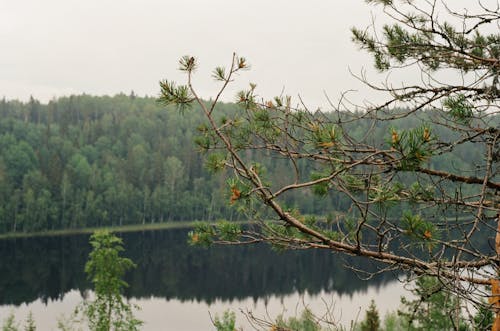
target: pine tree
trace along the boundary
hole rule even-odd
[[[380,320],[378,311],[375,303],[373,299],[372,299],[369,307],[367,311],[366,310],[366,315],[364,320],[361,324],[361,331],[379,331],[380,329]]]
[[[196,57],[184,56],[179,60],[180,70],[186,74],[186,84],[179,85],[167,80],[162,81],[160,101],[186,111],[201,111],[207,122],[200,129],[200,147],[215,170],[227,169],[232,176],[227,182],[228,203],[239,211],[245,211],[257,223],[252,228],[228,229],[227,225],[199,227],[196,236],[212,243],[227,243],[230,234],[239,234],[228,241],[244,244],[267,242],[281,249],[324,249],[372,259],[386,264],[387,270],[399,269],[410,274],[436,277],[450,290],[471,301],[478,291],[495,299],[490,308],[500,308],[500,165],[500,126],[497,117],[500,106],[500,35],[498,31],[499,13],[495,5],[453,10],[453,1],[422,1],[368,0],[371,4],[381,6],[391,22],[379,28],[374,24],[367,28],[352,29],[353,42],[373,56],[375,68],[391,77],[393,72],[419,77],[416,82],[385,82],[379,86],[367,80],[363,74],[358,78],[377,91],[386,93],[388,100],[378,105],[368,102],[353,107],[343,99],[331,105],[331,112],[313,111],[290,97],[281,95],[269,100],[261,100],[255,83],[236,94],[236,100],[242,109],[227,116],[220,112],[218,102],[226,87],[250,65],[245,58],[234,54],[229,66],[215,68],[212,75],[222,86],[214,99],[207,103],[199,98],[192,79],[198,65]],[[334,222],[325,221],[326,217],[309,217],[306,210],[289,206],[285,201],[293,194],[304,196],[315,194],[325,198],[340,195],[347,201],[345,210],[338,210]],[[474,159],[474,168],[444,167],[439,160],[452,160],[451,152],[458,149],[481,152],[482,157]],[[285,171],[278,179],[268,178],[263,159],[278,159],[286,164]],[[401,127],[401,119],[422,113],[428,114],[427,120],[417,121],[409,127]],[[369,123],[366,131],[356,136],[351,129],[354,123]],[[383,143],[371,138],[380,126],[386,133]],[[454,134],[444,138],[436,134],[438,127],[452,130]],[[443,71],[458,78],[442,79]],[[493,328],[500,329],[500,313]],[[198,110],[190,106],[197,102]]]

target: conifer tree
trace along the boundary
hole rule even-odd
[[[366,315],[364,320],[361,324],[361,331],[377,331],[381,330],[380,327],[380,320],[378,311],[375,303],[374,300],[371,300],[370,305],[367,311],[366,310]]]
[[[180,70],[187,74],[187,83],[179,85],[167,80],[160,82],[162,103],[175,105],[186,112],[197,102],[207,122],[198,128],[200,133],[199,146],[207,156],[208,164],[214,171],[225,169],[233,175],[227,182],[228,202],[234,207],[246,211],[255,222],[255,226],[245,227],[225,223],[215,227],[204,224],[192,233],[192,240],[205,244],[216,243],[250,244],[266,242],[278,248],[331,250],[383,262],[386,271],[406,271],[409,279],[424,275],[436,277],[451,292],[459,294],[472,305],[479,306],[484,302],[478,296],[491,299],[486,308],[496,312],[500,309],[500,193],[500,126],[497,115],[500,111],[500,44],[498,3],[482,3],[463,9],[454,9],[452,1],[424,1],[368,0],[370,4],[380,6],[392,22],[381,27],[352,28],[353,41],[373,56],[375,68],[388,76],[387,82],[379,86],[359,76],[370,87],[388,95],[386,103],[351,108],[352,101],[343,99],[331,106],[330,112],[313,111],[284,95],[270,100],[259,99],[255,83],[236,95],[242,110],[229,115],[218,113],[218,100],[229,84],[250,65],[245,58],[234,54],[229,67],[216,67],[212,77],[221,84],[220,92],[209,103],[201,100],[191,80],[199,62],[193,55],[180,58]],[[313,217],[306,215],[298,208],[286,205],[286,197],[294,192],[307,196],[313,193],[323,197],[339,193],[350,202],[346,209],[327,211],[332,217]],[[452,163],[452,150],[480,150],[483,158],[475,159],[473,168],[439,167],[439,159]],[[262,158],[276,158],[286,163],[286,171],[279,180],[268,178]],[[416,122],[410,127],[400,127],[400,119],[424,113],[432,120]],[[420,77],[416,81],[390,82],[391,73],[402,70],[409,77]],[[381,122],[385,128],[385,141],[375,141],[371,136]],[[370,123],[368,131],[356,134],[350,130],[351,123]],[[436,127],[443,127],[454,131],[451,137],[438,136]],[[500,313],[492,329],[500,329]],[[270,221],[268,212],[275,216]]]

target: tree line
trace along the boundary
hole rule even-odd
[[[226,182],[228,176],[213,176],[210,170],[218,160],[209,156],[205,164],[199,152],[208,143],[203,135],[205,126],[201,112],[191,109],[180,110],[163,106],[154,97],[138,97],[133,93],[105,96],[77,95],[56,99],[44,104],[33,98],[26,102],[2,99],[0,103],[0,232],[31,232],[60,229],[107,226],[174,221],[232,219],[245,217],[229,204],[231,193]],[[335,215],[335,211],[348,209],[350,199],[337,193],[321,199],[307,192],[291,192],[283,196],[284,203],[291,209],[296,207],[309,214]],[[465,172],[475,172],[474,160],[480,159],[483,151],[462,145],[453,150],[452,158],[432,158],[433,167],[461,169]],[[263,158],[261,166],[274,185],[280,185],[283,173],[289,173],[289,163],[279,158]],[[432,112],[421,112],[413,116],[398,121],[399,128],[411,128],[430,121]],[[385,122],[376,123],[373,140],[382,145],[390,136],[390,129]],[[224,117],[243,111],[239,105],[231,103],[218,103],[218,110],[222,114],[218,120],[225,121]],[[374,124],[367,120],[349,124],[350,135],[360,137]],[[443,138],[456,133],[441,127],[435,133]],[[303,162],[298,165],[308,169],[307,173],[314,173],[314,163]]]

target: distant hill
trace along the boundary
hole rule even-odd
[[[244,217],[229,205],[229,194],[224,175],[212,175],[203,166],[203,156],[198,152],[195,142],[198,133],[197,129],[204,119],[196,107],[182,113],[175,109],[168,109],[158,104],[154,98],[142,98],[131,95],[120,94],[112,97],[108,96],[99,97],[84,95],[65,97],[43,104],[33,99],[27,102],[0,100],[0,232],[31,232],[44,230],[189,220],[240,219]],[[311,194],[304,196],[286,195],[286,203],[290,208],[299,207],[304,213],[324,215],[348,208],[348,199],[336,193],[321,198]],[[436,167],[475,171],[473,160],[482,158],[482,151],[462,146],[454,151],[452,159],[435,158]],[[278,178],[289,170],[280,159],[263,161],[255,154],[256,161],[262,163],[271,178]],[[412,127],[429,120],[429,115],[423,112],[400,121],[401,127]],[[390,129],[383,122],[376,126],[377,133],[373,139],[384,145]],[[359,122],[351,127],[354,136],[363,134],[370,123]],[[236,104],[220,104],[221,111],[228,114],[240,111]],[[437,128],[436,134],[444,139],[453,132]]]

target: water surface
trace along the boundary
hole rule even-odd
[[[380,310],[394,309],[398,306],[399,298],[404,292],[391,274],[385,274],[367,281],[362,280],[344,265],[350,265],[372,271],[376,268],[369,260],[354,258],[319,250],[277,252],[265,245],[232,247],[218,246],[206,249],[188,246],[186,242],[187,229],[136,232],[120,234],[125,244],[125,255],[137,263],[137,268],[127,274],[126,280],[130,285],[125,295],[143,308],[138,316],[146,322],[144,330],[191,330],[210,329],[210,316],[231,308],[236,311],[249,309],[262,316],[268,313],[273,317],[282,312],[292,316],[307,306],[319,311],[324,311],[326,306],[333,308],[335,319],[347,323],[367,307],[371,298],[378,300]],[[90,287],[83,270],[90,248],[87,235],[23,238],[0,240],[0,320],[12,310],[22,321],[30,309],[42,330],[49,330],[55,327],[55,319],[62,313],[69,314]],[[239,315],[240,324],[244,324],[244,317]]]

